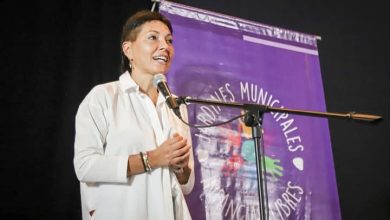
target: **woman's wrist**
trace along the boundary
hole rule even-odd
[[[145,172],[149,172],[151,171],[151,167],[149,162],[148,153],[146,152],[140,152],[140,155],[144,169]]]
[[[158,154],[157,150],[146,151],[148,158],[149,164],[151,169],[157,168],[159,166],[158,163]]]

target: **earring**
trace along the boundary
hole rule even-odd
[[[133,59],[130,59],[129,63],[129,67],[131,71],[132,69],[132,63]]]

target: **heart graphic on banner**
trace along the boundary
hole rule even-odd
[[[303,165],[304,162],[302,158],[298,157],[297,157],[293,159],[293,163],[296,168],[301,171],[303,171],[304,167],[304,163]]]

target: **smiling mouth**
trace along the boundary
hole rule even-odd
[[[161,61],[165,63],[166,63],[170,60],[169,56],[161,55],[159,56],[154,56],[153,59],[157,61]]]

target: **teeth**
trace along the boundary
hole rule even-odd
[[[165,62],[166,62],[170,59],[166,56],[156,56],[152,58],[156,60],[161,60]]]

